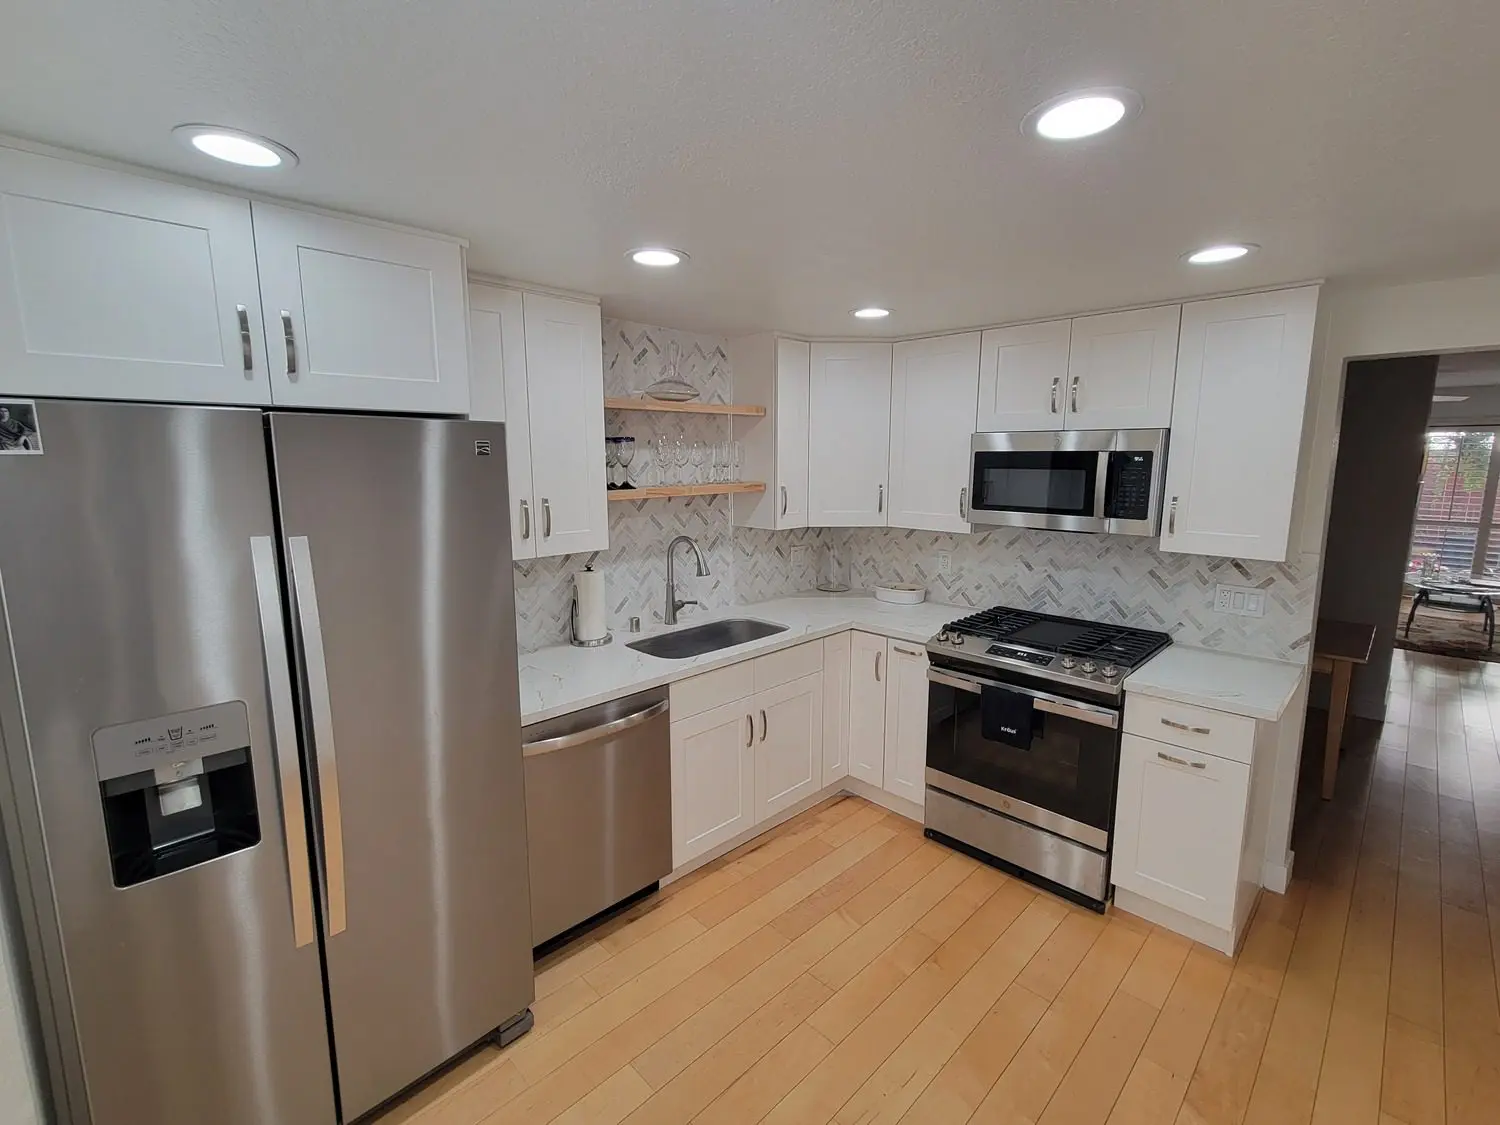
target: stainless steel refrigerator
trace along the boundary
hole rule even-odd
[[[533,995],[524,803],[503,426],[460,421],[38,400],[31,449],[0,457],[0,815],[36,993],[36,1014],[56,1118],[70,1125],[315,1125],[356,1119],[479,1040],[524,1031]]]

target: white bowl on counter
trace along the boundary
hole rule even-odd
[[[902,605],[914,605],[922,603],[926,597],[926,587],[904,583],[896,583],[887,585],[876,585],[871,589],[876,599],[886,603]]]

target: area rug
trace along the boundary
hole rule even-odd
[[[1404,632],[1406,620],[1411,604],[1411,596],[1403,597],[1397,621],[1395,644],[1397,648],[1439,655],[1500,663],[1500,625],[1497,625],[1496,649],[1489,649],[1483,615],[1478,612],[1467,612],[1422,606],[1413,621],[1409,639]]]

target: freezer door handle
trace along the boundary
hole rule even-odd
[[[318,784],[328,936],[335,936],[347,928],[346,897],[338,772],[327,666],[309,540],[307,536],[292,536],[286,541],[291,565],[295,609],[300,630]]]
[[[259,536],[249,539],[259,614],[265,672],[269,697],[274,761],[281,807],[291,898],[294,944],[298,949],[313,943],[315,923],[309,852],[306,832],[293,698],[274,545],[270,537]]]

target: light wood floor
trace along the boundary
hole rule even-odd
[[[1354,729],[1334,802],[1305,801],[1298,816],[1296,880],[1286,896],[1264,895],[1241,954],[1233,961],[1121,913],[1101,919],[921,838],[919,827],[854,798],[827,802],[680,883],[538,966],[536,1030],[503,1052],[486,1051],[383,1117],[380,1125],[782,1123],[1196,1123],[1427,1125],[1500,1122],[1500,1000],[1494,967],[1500,944],[1500,667],[1398,653],[1388,724]]]

